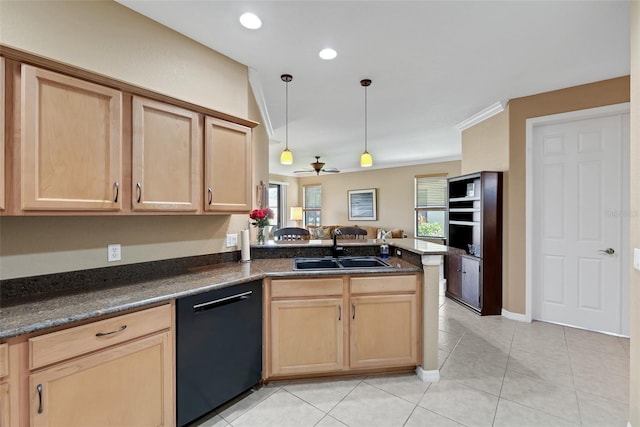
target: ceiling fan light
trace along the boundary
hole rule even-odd
[[[291,151],[287,148],[285,148],[282,152],[280,156],[280,163],[283,165],[292,165],[293,163],[293,155]]]
[[[368,151],[364,151],[361,156],[360,161],[360,166],[363,167],[371,167],[373,164],[372,156],[371,155]]]

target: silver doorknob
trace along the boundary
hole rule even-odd
[[[615,250],[612,248],[608,248],[604,250],[599,250],[599,252],[605,253],[609,255],[611,255],[615,253]]]

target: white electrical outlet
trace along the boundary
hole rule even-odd
[[[636,248],[634,248],[634,252],[633,263],[635,269],[640,270],[640,249]]]
[[[232,234],[227,234],[226,237],[226,247],[230,247],[237,246],[238,244],[238,234],[236,233]]]
[[[121,245],[119,244],[110,244],[112,245],[108,245],[108,262],[120,261],[121,259]]]

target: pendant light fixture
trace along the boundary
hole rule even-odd
[[[293,79],[292,75],[288,74],[284,74],[280,77],[285,83],[285,95],[286,99],[285,118],[285,141],[286,147],[282,152],[280,156],[280,163],[283,165],[293,165],[293,156],[292,152],[288,149],[288,85]]]
[[[364,133],[365,149],[361,156],[360,161],[360,167],[371,167],[373,164],[372,156],[367,150],[367,87],[371,85],[372,81],[369,79],[364,79],[359,82],[365,88],[364,107]]]

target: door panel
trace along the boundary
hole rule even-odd
[[[533,224],[533,318],[613,333],[621,333],[622,205],[622,174],[623,126],[629,115],[617,115],[538,126],[533,128]],[[616,252],[609,254],[602,251],[611,248]]]

